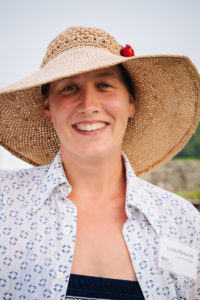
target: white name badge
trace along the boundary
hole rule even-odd
[[[180,274],[188,277],[195,280],[197,275],[197,265],[198,253],[197,249],[192,248],[188,246],[186,246],[176,241],[172,240],[168,238],[160,238],[159,258],[158,265],[161,268],[173,273],[178,273]]]

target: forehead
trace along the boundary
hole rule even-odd
[[[122,76],[118,66],[112,66],[112,67],[100,69],[98,70],[91,71],[84,73],[79,74],[65,78],[63,78],[57,81],[58,82],[75,80],[91,78],[95,79],[102,78],[110,78],[122,80]]]

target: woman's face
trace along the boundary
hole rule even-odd
[[[47,117],[53,124],[58,136],[62,153],[77,155],[81,157],[97,157],[97,155],[105,156],[112,154],[117,151],[121,152],[122,143],[126,128],[128,119],[133,113],[134,109],[134,104],[125,85],[120,71],[118,67],[114,66],[109,68],[93,71],[62,79],[51,83],[48,98],[43,100],[43,106],[44,112]]]

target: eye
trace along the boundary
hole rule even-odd
[[[72,92],[78,90],[78,87],[77,86],[72,84],[73,85],[68,85],[63,88],[63,91],[66,92]]]
[[[104,82],[100,83],[98,85],[99,88],[106,89],[111,87],[112,86],[108,83]]]

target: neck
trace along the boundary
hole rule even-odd
[[[97,160],[97,158],[89,159],[82,158],[67,154],[67,156],[61,149],[61,154],[62,160],[64,167],[65,172],[69,182],[72,187],[72,191],[69,198],[76,202],[78,198],[83,200],[85,204],[85,201],[92,202],[93,204],[97,203],[101,205],[105,203],[112,202],[113,199],[117,198],[121,195],[124,199],[125,195],[125,177],[123,165],[121,157],[121,152],[113,154],[108,157]]]

